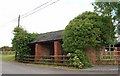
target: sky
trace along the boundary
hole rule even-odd
[[[88,11],[93,11],[93,7],[91,3],[95,0],[59,0],[59,1],[45,8],[43,7],[39,8],[42,10],[40,10],[35,13],[28,16],[24,18],[21,17],[20,24],[20,26],[24,28],[26,30],[31,33],[33,32],[38,33],[43,33],[53,31],[62,30],[66,27],[70,20],[77,16],[83,12]],[[29,12],[30,14],[31,10],[32,10],[41,5],[45,3],[50,1],[51,3],[58,0],[1,0],[0,3],[0,35],[1,35],[0,40],[0,47],[5,46],[12,46],[12,44],[11,43],[14,36],[13,33],[13,29],[18,25],[17,21],[17,17],[20,15],[24,15],[24,14]],[[45,9],[42,9],[43,8]]]

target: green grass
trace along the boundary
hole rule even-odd
[[[15,55],[2,55],[2,61],[14,61]]]

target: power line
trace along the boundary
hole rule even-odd
[[[41,8],[40,7],[35,10],[33,12],[31,12],[32,13],[26,14],[26,16],[21,16],[21,18],[24,18],[27,17],[61,0],[57,0],[47,5],[45,7]],[[42,7],[42,6],[41,7]],[[40,9],[39,8],[40,8]]]
[[[61,0],[57,0],[51,3],[50,2],[54,0],[51,0],[44,3],[43,4],[33,9],[34,9],[22,15],[21,15],[21,20],[22,18],[25,18]],[[18,21],[18,17],[13,19],[12,20],[2,25],[7,25],[8,23],[13,23]],[[50,4],[48,4],[49,2]],[[47,4],[48,4],[48,5]],[[46,5],[46,6],[45,6]],[[43,6],[44,6],[44,7]],[[41,7],[42,7],[42,8]],[[4,27],[5,27],[5,26]]]
[[[53,0],[49,0],[51,1],[46,2],[39,6],[28,12],[20,16],[23,16],[28,14],[33,11],[34,11],[47,4]]]
[[[34,11],[47,4],[53,0],[49,0],[51,1],[48,1],[39,6],[28,12],[22,15],[21,14],[21,18],[24,18],[24,16],[29,14],[33,11]],[[19,17],[15,18],[9,22],[16,22],[18,18]]]

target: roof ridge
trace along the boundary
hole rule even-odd
[[[53,33],[63,31],[65,30],[59,30],[57,31],[53,31],[44,33],[40,33],[40,35],[43,34],[49,33]]]

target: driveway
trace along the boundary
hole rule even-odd
[[[36,65],[31,64],[27,64],[12,62],[2,62],[2,74],[118,74],[118,66],[95,66],[91,68],[85,69],[70,69],[60,68],[48,67]]]

